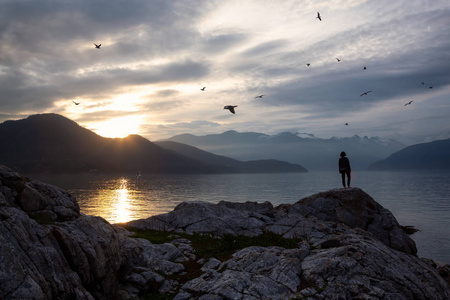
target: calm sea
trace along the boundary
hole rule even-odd
[[[55,178],[37,178],[43,181],[54,184],[68,191],[77,198],[82,212],[86,214],[101,216],[111,223],[125,222],[171,211],[175,206],[184,201],[205,201],[215,203],[223,200],[236,202],[255,201],[259,202],[270,201],[274,206],[284,203],[294,203],[304,197],[320,192],[340,187],[340,176],[337,172],[325,171],[313,171],[306,173],[272,174],[183,175],[143,175],[138,178],[134,175],[110,177],[92,174],[82,176],[68,175]],[[391,211],[401,225],[412,225],[420,231],[411,236],[416,242],[420,257],[426,257],[442,263],[450,263],[450,172],[428,171],[406,172],[383,172],[353,171],[352,186],[361,188],[383,206]]]

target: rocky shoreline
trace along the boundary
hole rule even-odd
[[[0,299],[143,299],[149,295],[159,295],[160,299],[343,299],[450,299],[450,265],[437,265],[433,260],[418,257],[414,241],[408,236],[392,214],[360,189],[332,190],[306,197],[293,204],[287,204],[274,207],[268,202],[263,203],[249,202],[244,203],[222,202],[215,204],[200,202],[184,202],[171,212],[146,219],[129,222],[126,226],[112,225],[101,218],[82,214],[76,200],[67,192],[51,185],[31,180],[0,165]],[[299,241],[293,248],[251,246],[236,250],[231,257],[201,259],[189,239],[183,238],[184,234],[207,234],[219,238],[223,236],[256,236],[268,232]],[[172,241],[156,245],[145,239],[133,237],[133,230],[145,231],[154,230],[172,232]],[[194,277],[180,282],[179,277],[187,273],[189,264],[197,264],[199,271]]]

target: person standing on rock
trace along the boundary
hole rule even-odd
[[[339,164],[339,172],[341,173],[342,179],[342,184],[345,189],[347,187],[350,188],[351,174],[351,169],[349,160],[346,156],[346,154],[343,150],[340,155]],[[347,174],[347,185],[346,187],[345,181],[345,177]]]

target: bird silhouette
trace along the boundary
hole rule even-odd
[[[371,92],[373,91],[368,91],[363,93],[359,96],[361,96],[366,95]]]
[[[259,95],[254,98],[261,98],[266,95],[263,94],[261,95]]]
[[[204,87],[200,89],[203,91],[205,91],[206,87]]]
[[[365,66],[364,65],[363,70],[366,70],[368,68]]]
[[[412,100],[407,103],[403,105],[405,106],[410,105],[413,101],[414,100]]]
[[[310,65],[310,63],[305,64],[309,67]]]
[[[72,101],[75,105],[79,105],[81,103],[73,101]]]
[[[339,62],[342,61],[338,58],[336,58],[338,63]]]
[[[350,124],[346,123],[344,124],[347,126]]]
[[[228,105],[224,107],[224,109],[228,109],[231,113],[235,114],[235,110],[234,108],[238,106],[236,105]]]
[[[95,47],[95,48],[100,49],[101,45],[102,44],[98,44],[98,45],[94,43]]]
[[[428,88],[431,89],[433,88],[433,85],[432,85]]]
[[[424,85],[424,82],[420,83],[423,85]]]
[[[315,17],[319,19],[319,21],[322,21],[321,16],[319,12],[317,12],[317,17]]]

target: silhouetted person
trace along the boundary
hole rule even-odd
[[[342,183],[344,188],[348,187],[349,188],[350,188],[351,174],[351,169],[349,160],[346,156],[346,154],[345,152],[341,152],[339,162],[339,172],[341,173],[342,179]],[[347,175],[347,185],[346,187],[345,180],[345,175]]]

